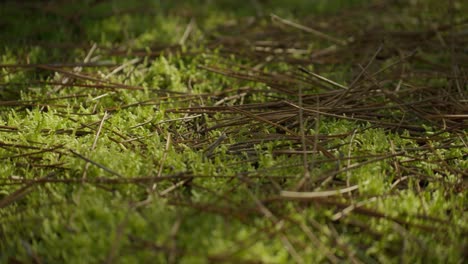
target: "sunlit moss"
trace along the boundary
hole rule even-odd
[[[240,128],[213,128],[220,123],[241,119],[237,113],[175,113],[180,108],[214,105],[226,95],[237,95],[238,87],[261,90],[242,99],[246,103],[260,103],[279,98],[281,93],[265,84],[231,78],[202,69],[200,65],[221,66],[233,70],[243,70],[239,65],[251,63],[241,55],[223,56],[220,47],[208,50],[200,40],[221,37],[208,33],[219,25],[254,16],[262,26],[271,23],[267,15],[272,12],[290,19],[316,14],[330,13],[365,1],[270,1],[271,6],[260,3],[260,8],[250,4],[224,1],[145,1],[142,5],[147,10],[126,13],[133,5],[124,0],[94,5],[73,3],[62,10],[62,15],[44,15],[27,9],[24,14],[8,5],[0,10],[5,22],[0,37],[3,44],[0,64],[31,63],[82,62],[89,50],[80,44],[98,43],[95,55],[121,66],[136,59],[107,55],[122,47],[133,57],[133,50],[146,57],[112,75],[113,68],[81,69],[74,72],[101,79],[103,84],[123,84],[138,89],[113,89],[99,86],[93,81],[74,82],[92,87],[69,86],[57,84],[37,85],[33,81],[55,82],[64,80],[66,74],[40,69],[26,71],[1,69],[0,100],[5,101],[22,100],[26,105],[11,107],[6,104],[0,109],[0,205],[0,262],[31,262],[37,256],[41,262],[121,262],[125,263],[154,262],[202,263],[229,260],[234,262],[259,261],[267,263],[289,263],[294,261],[286,248],[289,240],[306,263],[326,262],[328,252],[343,260],[355,256],[363,261],[389,263],[455,263],[461,259],[467,242],[463,236],[467,228],[466,199],[462,178],[452,168],[465,172],[468,168],[466,138],[426,125],[425,135],[438,137],[420,143],[409,131],[390,131],[361,122],[321,116],[318,124],[305,132],[306,136],[322,135],[337,136],[324,143],[340,161],[326,161],[321,153],[311,153],[313,146],[307,144],[308,156],[274,153],[279,150],[300,152],[302,145],[290,140],[259,141],[245,146],[244,151],[234,152],[230,147],[260,135],[285,135],[283,131],[247,118]],[[304,190],[313,192],[341,188],[346,185],[359,186],[357,191],[327,200],[313,200],[302,203],[289,202],[279,199],[280,190],[297,189],[296,182],[304,177],[306,170],[310,173],[310,182],[306,182]],[[304,65],[309,70],[321,69],[326,77],[347,85],[352,80],[351,65]],[[178,44],[193,16],[196,24],[191,36],[194,46],[180,47],[187,53],[153,54],[158,45],[167,46]],[[419,20],[410,16],[400,17],[412,28],[428,22],[434,14],[426,3],[419,1],[424,11]],[[272,62],[263,72],[294,72],[298,68],[286,62]],[[342,202],[361,205],[339,220],[331,220],[344,210]],[[74,42],[81,48],[50,49],[46,46],[62,42]],[[436,55],[420,53],[432,62],[448,62],[448,54]],[[67,18],[77,10],[84,10],[79,26]],[[447,86],[447,79],[420,80],[432,86]],[[209,146],[227,132],[229,136],[208,153]],[[128,180],[128,183],[106,183],[99,180]],[[395,164],[411,164],[409,173]],[[36,180],[40,182],[29,187],[22,180]],[[321,48],[321,44],[310,43],[308,49]],[[396,61],[390,59],[383,62],[382,68]],[[395,152],[405,153],[396,157],[390,156]],[[441,148],[448,142],[453,148]],[[315,94],[311,87],[306,93]]]

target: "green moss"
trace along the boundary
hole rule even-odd
[[[240,27],[254,15],[261,30],[271,25],[268,14],[274,13],[292,20],[334,14],[347,7],[360,8],[365,1],[245,1],[143,1],[136,5],[118,0],[93,4],[89,1],[64,4],[49,2],[20,6],[12,2],[0,8],[0,34],[1,64],[82,62],[89,51],[90,43],[98,43],[93,58],[121,65],[140,57],[140,61],[113,73],[114,67],[63,68],[101,81],[73,79],[65,74],[41,68],[0,67],[0,262],[88,263],[103,262],[135,263],[139,262],[172,263],[241,262],[290,263],[294,251],[306,263],[327,262],[332,254],[341,262],[355,258],[366,263],[461,263],[467,243],[467,200],[462,172],[468,170],[466,131],[444,131],[428,123],[420,124],[426,131],[389,130],[370,123],[321,115],[319,122],[310,114],[304,131],[307,138],[307,170],[311,175],[303,189],[309,191],[326,191],[357,185],[359,190],[339,196],[304,202],[285,201],[279,198],[280,190],[293,190],[305,174],[301,140],[286,138],[291,134],[260,120],[252,120],[224,106],[275,101],[297,102],[297,96],[286,94],[271,83],[239,80],[202,69],[203,65],[251,74],[242,67],[261,66],[261,74],[297,73],[297,65],[279,60],[262,66],[257,59],[239,54],[226,55],[223,45],[213,47],[206,44],[237,33],[214,29],[235,24]],[[419,28],[438,16],[439,3],[412,1],[401,15],[401,22],[384,24],[395,30]],[[351,84],[353,65],[316,63],[303,66],[341,84]],[[327,160],[321,152],[312,153],[315,134],[329,137],[321,142],[339,161]],[[429,49],[421,51],[420,55],[435,64],[449,64],[450,53],[436,53]],[[450,83],[447,78],[417,79],[417,85],[446,88]],[[196,24],[190,36],[190,44],[176,47],[192,17]],[[313,97],[321,88],[301,82],[304,94]],[[403,120],[406,112],[387,110],[389,120]],[[329,43],[313,41],[305,47],[308,51],[328,47]],[[407,62],[406,70],[432,68],[430,64]],[[202,107],[220,104],[218,113],[199,113]],[[290,121],[283,123],[300,136],[301,131]],[[379,67],[383,68],[398,60],[394,57],[384,60]],[[336,216],[355,205],[359,205],[337,221]],[[76,86],[57,85],[66,78]],[[465,5],[457,7],[456,21]],[[177,113],[191,106],[193,112]],[[221,126],[230,122],[240,122],[234,126]],[[390,14],[399,9],[398,5],[389,9]],[[121,83],[119,88],[102,86]],[[52,48],[58,44],[65,44],[65,48]],[[384,102],[384,98],[375,98],[376,103]],[[165,48],[176,51],[158,53]],[[272,110],[266,107],[255,113]],[[393,21],[391,15],[381,18]],[[249,91],[244,97],[239,90]],[[305,59],[296,54],[293,59]],[[384,87],[393,90],[392,83]]]

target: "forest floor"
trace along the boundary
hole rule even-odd
[[[0,7],[0,263],[397,263],[466,263],[468,256],[468,86],[468,5],[460,1],[263,0],[241,1],[138,1],[137,5],[124,0],[104,1],[2,1]]]

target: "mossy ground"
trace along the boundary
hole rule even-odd
[[[466,50],[467,6],[463,1],[432,1],[244,1],[197,1],[91,1],[8,1],[0,5],[0,261],[4,263],[167,263],[329,263],[462,263],[466,261],[468,224],[466,183],[468,166]]]

